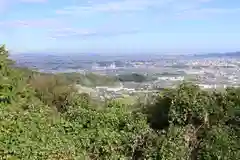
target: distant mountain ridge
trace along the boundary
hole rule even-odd
[[[220,53],[216,53],[202,54],[195,54],[192,56],[197,57],[240,57],[240,51],[236,51],[238,52],[232,52]]]

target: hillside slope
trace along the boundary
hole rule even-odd
[[[240,159],[240,89],[230,88],[222,92],[210,92],[202,90],[193,84],[183,83],[177,88],[163,91],[152,101],[151,105],[138,103],[140,104],[129,105],[114,101],[106,102],[102,108],[95,107],[99,104],[90,105],[89,98],[86,94],[79,94],[65,81],[61,78],[54,76],[43,76],[39,77],[35,75],[26,76],[26,72],[12,67],[12,61],[8,59],[8,54],[4,46],[0,48],[0,159],[23,160],[78,160],[84,159],[89,160],[94,159],[107,160],[130,159],[137,160],[141,159],[178,160],[216,160],[235,160]]]

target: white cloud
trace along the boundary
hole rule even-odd
[[[230,8],[232,9],[226,8],[197,8],[199,9],[194,9],[186,10],[182,12],[177,13],[177,16],[181,18],[201,18],[210,17],[216,15],[224,15],[235,14],[239,14],[240,12],[240,8]]]
[[[47,0],[18,0],[21,2],[34,3],[41,3],[49,1]]]
[[[37,20],[18,20],[6,21],[2,21],[0,22],[0,26],[11,27],[39,27],[60,27],[58,26],[63,25],[61,21],[59,21],[56,19],[41,19]]]
[[[94,34],[97,32],[94,32],[88,29],[84,29],[68,28],[60,28],[58,29],[50,30],[50,34],[53,34],[50,36],[55,37],[63,37],[78,36],[89,36]]]
[[[135,11],[139,11],[144,10],[148,8],[153,7],[157,5],[163,4],[171,1],[173,0],[120,0],[116,1],[111,1],[103,3],[97,3],[97,1],[93,1],[96,3],[91,2],[84,6],[80,5],[69,6],[62,9],[56,11],[57,14],[80,14],[88,12],[120,12]]]
[[[184,8],[189,7],[189,6],[194,7],[201,4],[202,3],[206,3],[212,1],[210,0],[114,0],[116,1],[112,0],[111,1],[99,3],[99,1],[97,1],[91,2],[86,5],[78,5],[68,6],[62,9],[57,10],[56,13],[59,14],[63,14],[80,15],[84,13],[101,12],[127,12],[142,11],[150,9],[171,9],[175,7],[180,5]]]
[[[124,29],[111,28],[107,28],[101,29],[103,28],[93,29],[89,29],[71,28],[60,28],[58,29],[50,30],[49,32],[50,38],[54,39],[63,38],[71,38],[75,37],[79,38],[88,37],[98,36],[96,37],[105,36],[103,37],[110,36],[114,36],[126,34],[134,34],[139,32],[139,30],[137,29],[128,29],[124,30]]]
[[[70,15],[76,16],[89,14],[92,13],[100,13],[105,12],[110,13],[114,13],[139,12],[148,10],[149,12],[154,11],[155,15],[167,17],[167,16],[171,16],[185,18],[189,18],[189,17],[193,18],[206,17],[213,16],[221,14],[228,14],[240,12],[238,8],[233,9],[227,8],[208,8],[205,4],[213,2],[216,0],[110,0],[106,1],[94,0],[84,5],[79,3],[80,4],[65,7],[56,11],[57,14]]]

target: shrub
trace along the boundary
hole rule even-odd
[[[142,106],[142,110],[138,110],[133,107],[114,101],[107,102],[105,108],[91,107],[90,98],[87,94],[78,94],[74,87],[63,78],[56,77],[55,75],[43,74],[18,69],[11,66],[12,62],[8,58],[7,53],[4,47],[0,47],[0,140],[0,159],[22,159],[41,160],[64,159],[68,160],[77,159],[148,159],[181,160],[190,159],[194,160],[201,159],[207,159],[231,160],[240,159],[239,123],[240,89],[229,88],[225,91],[221,93],[215,91],[211,92],[207,92],[192,84],[182,83],[178,88],[165,91],[159,94],[154,103],[149,106]],[[58,109],[57,115],[54,109],[55,107]]]

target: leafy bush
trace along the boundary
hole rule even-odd
[[[99,108],[89,103],[90,97],[86,94],[78,94],[74,88],[64,77],[60,78],[55,75],[38,73],[25,69],[12,68],[13,62],[8,59],[8,54],[3,45],[0,50],[0,158],[4,159],[59,160],[86,159],[151,159],[174,160],[183,160],[187,159],[196,160],[206,159],[231,160],[240,159],[240,154],[239,123],[240,89],[230,88],[223,92],[207,92],[192,84],[186,83],[182,83],[178,88],[162,91],[150,106],[141,104],[141,109],[136,109],[136,105],[131,106],[120,103],[116,101],[107,102],[104,108]]]
[[[65,111],[67,106],[69,105],[70,101],[69,101],[72,95],[73,94],[77,92],[77,90],[72,86],[62,79],[59,78],[54,75],[36,75],[31,78],[29,83],[35,91],[36,92],[35,96],[39,98],[41,100],[46,104],[50,106],[56,106],[57,110],[61,112]]]
[[[230,88],[222,93],[215,92],[217,91],[210,92],[202,90],[199,87],[189,83],[182,83],[176,90],[169,90],[160,95],[156,103],[152,106],[147,107],[144,111],[147,115],[151,126],[158,130],[165,130],[167,140],[162,144],[161,153],[163,159],[240,159],[239,142],[239,107],[240,103],[239,94],[239,89]]]
[[[5,76],[1,81],[1,96],[8,97],[7,102],[1,100],[0,111],[1,116],[0,123],[0,157],[3,159],[92,159],[110,159],[129,158],[136,157],[135,159],[141,157],[145,158],[153,156],[155,147],[154,136],[155,134],[149,126],[141,113],[134,114],[128,111],[127,107],[115,102],[110,102],[105,108],[98,110],[88,107],[89,103],[89,97],[85,94],[78,95],[72,89],[64,80],[55,78],[54,76],[30,74],[30,77],[24,78],[22,72],[5,64],[7,60],[7,55],[4,55],[4,58],[0,57],[5,67],[0,73]],[[59,115],[52,109],[58,106]],[[1,48],[1,52],[5,52],[4,48]]]

